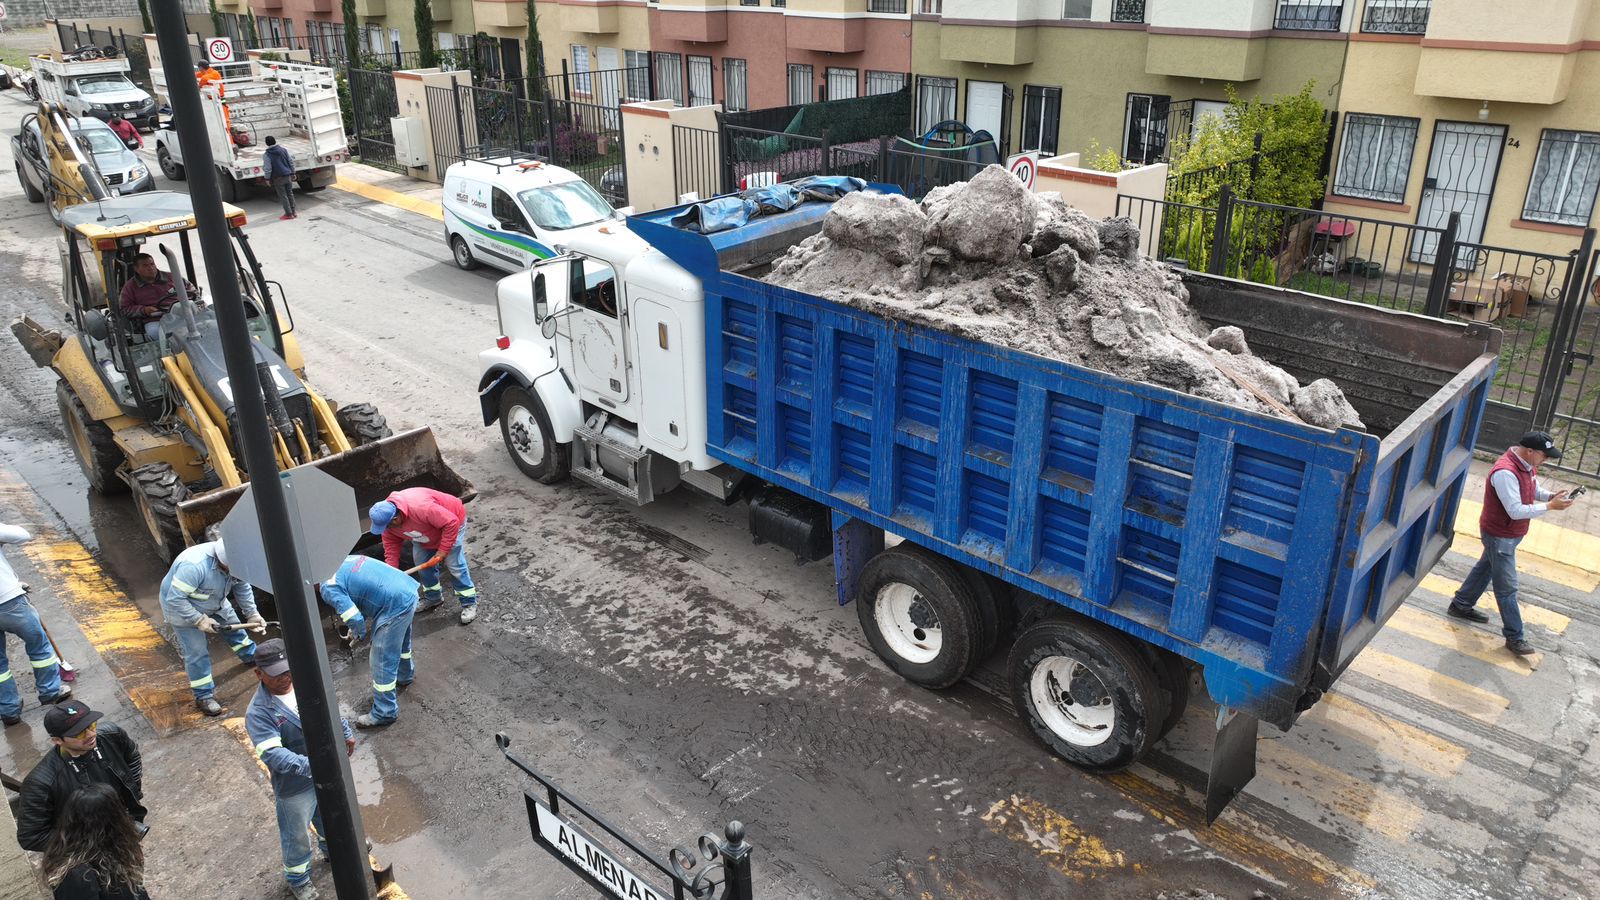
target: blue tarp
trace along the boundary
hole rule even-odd
[[[673,227],[704,234],[711,234],[742,226],[760,215],[787,211],[807,200],[834,201],[849,193],[865,189],[868,183],[859,178],[843,176],[812,176],[792,181],[748,189],[740,193],[693,204],[670,219]]]

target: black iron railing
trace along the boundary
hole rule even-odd
[[[1362,23],[1362,31],[1369,33],[1398,34],[1422,34],[1426,31],[1432,0],[1368,0]]]
[[[1322,31],[1339,31],[1341,25],[1343,6],[1342,0],[1279,0],[1274,28],[1281,30]]]
[[[868,11],[876,13],[905,14],[907,10],[907,0],[868,0]]]
[[[675,198],[693,193],[704,200],[725,192],[721,180],[723,175],[720,152],[720,133],[716,130],[674,125],[672,130],[675,173]]]
[[[1111,13],[1111,21],[1119,23],[1145,23],[1146,9],[1146,0],[1114,0]]]

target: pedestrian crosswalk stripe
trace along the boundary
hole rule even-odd
[[[1311,803],[1335,813],[1334,819],[1346,821],[1400,842],[1407,840],[1422,823],[1426,811],[1400,795],[1327,765],[1290,747],[1287,742],[1267,740],[1258,743],[1258,775],[1286,790],[1289,805]],[[1261,795],[1266,792],[1253,784],[1249,792]],[[1266,796],[1276,806],[1282,798]],[[1314,823],[1320,817],[1306,818]]]
[[[1505,637],[1446,618],[1442,615],[1431,615],[1416,608],[1402,605],[1388,620],[1387,627],[1519,675],[1529,675],[1538,665],[1529,657],[1518,657],[1505,648]]]
[[[1528,534],[1517,549],[1517,559],[1522,559],[1523,554],[1549,560],[1589,574],[1590,580],[1588,591],[1594,591],[1594,586],[1600,583],[1600,537],[1555,524],[1548,516],[1563,516],[1558,512],[1547,512],[1546,516],[1535,519],[1528,526]],[[1478,514],[1483,511],[1483,504],[1462,497],[1461,506],[1456,507],[1456,534],[1474,537],[1478,535]],[[1586,497],[1578,503],[1588,503]]]
[[[1301,719],[1301,723],[1319,723],[1356,738],[1382,756],[1399,762],[1409,769],[1418,769],[1437,779],[1447,779],[1457,775],[1469,756],[1469,750],[1442,737],[1378,711],[1338,693],[1328,693]]]
[[[1360,653],[1349,667],[1377,680],[1430,700],[1489,724],[1495,724],[1511,703],[1508,699],[1484,689],[1401,658],[1369,647]]]
[[[1562,614],[1525,602],[1519,592],[1519,609],[1525,624],[1539,625],[1558,635],[1564,634],[1570,623],[1570,618]],[[1448,602],[1455,594],[1460,586],[1460,582],[1434,574],[1429,574],[1422,579],[1419,588],[1436,595]],[[1492,592],[1487,592],[1480,602],[1480,606],[1487,605],[1487,610],[1492,616],[1494,607]]]

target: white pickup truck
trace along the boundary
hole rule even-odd
[[[348,161],[349,155],[333,69],[308,64],[255,60],[221,68],[223,80],[200,89],[206,128],[224,199],[236,203],[252,183],[267,184],[264,156],[268,135],[288,150],[294,161],[297,181],[303,191],[317,190],[334,183],[336,163]],[[187,176],[176,126],[170,123],[157,131],[151,140],[161,170],[169,180],[184,180]],[[165,73],[154,63],[150,71],[157,93],[165,97]]]
[[[70,60],[54,51],[29,57],[39,100],[62,104],[73,117],[91,117],[106,121],[117,115],[141,129],[155,129],[158,125],[158,106],[152,97],[128,78],[130,64],[126,58],[108,58]]]

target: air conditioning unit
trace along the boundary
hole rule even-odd
[[[420,117],[394,117],[390,119],[397,163],[410,167],[426,167],[428,163],[424,134]]]

